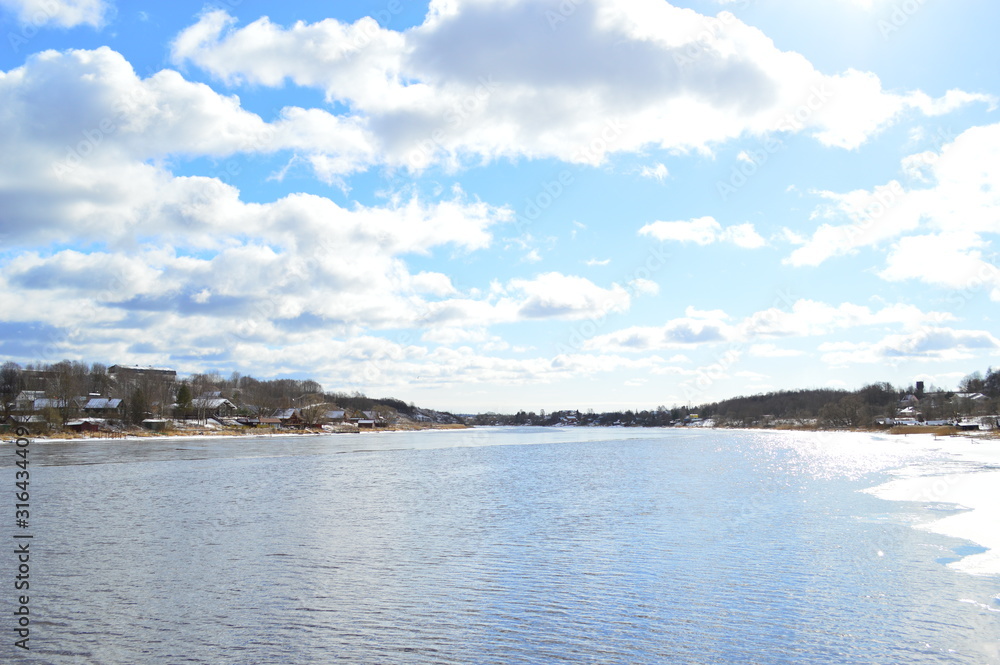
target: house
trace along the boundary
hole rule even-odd
[[[964,393],[960,392],[954,394],[954,399],[969,399],[977,401],[980,401],[988,399],[985,395],[979,392],[966,392]]]
[[[227,399],[219,397],[199,397],[191,401],[191,407],[199,417],[232,417],[237,412],[237,407]]]
[[[69,403],[67,400],[45,397],[34,400],[33,406],[33,410],[38,411],[42,411],[48,409],[66,409]]]
[[[279,409],[272,414],[272,418],[277,419],[283,427],[301,427],[304,423],[300,409],[288,408],[290,409]]]
[[[980,431],[988,431],[996,429],[998,425],[998,416],[984,416],[982,417],[975,417],[965,418],[955,424],[960,430]]]
[[[82,407],[85,414],[90,417],[102,418],[119,419],[123,417],[124,413],[124,401],[121,399],[113,399],[98,397],[91,397]]]
[[[346,422],[346,412],[343,410],[330,410],[323,413],[322,420],[328,423],[339,422]]]
[[[384,419],[375,411],[371,410],[364,411],[361,411],[359,417],[353,417],[346,419],[350,422],[355,424],[359,427],[368,427],[373,428],[377,426],[383,426],[386,424]]]
[[[65,423],[65,427],[75,432],[96,432],[100,431],[103,421],[91,418],[83,418],[85,419],[76,420]]]
[[[24,390],[19,393],[15,399],[14,410],[22,412],[30,412],[35,410],[34,404],[36,400],[45,398],[45,391],[34,391]]]
[[[36,429],[40,429],[47,426],[47,422],[43,416],[39,415],[10,415],[10,421],[12,425],[21,425]]]
[[[155,432],[161,432],[166,430],[169,421],[165,419],[153,418],[147,418],[142,421],[142,427]]]

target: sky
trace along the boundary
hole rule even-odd
[[[682,406],[774,390],[828,387],[851,389],[876,381],[955,388],[968,373],[999,364],[1000,235],[1000,4],[987,0],[466,0],[131,2],[125,0],[0,0],[0,358],[21,363],[70,360],[172,367],[182,375],[204,372],[315,379],[329,391],[357,391],[454,412],[578,409],[616,410]]]

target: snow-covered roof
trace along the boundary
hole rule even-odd
[[[117,398],[93,398],[85,403],[83,407],[85,410],[90,409],[97,410],[116,409],[120,407],[122,403],[122,400]]]
[[[226,406],[234,408],[234,405],[228,400],[224,398],[195,398],[191,403],[194,408],[199,409],[217,409]]]

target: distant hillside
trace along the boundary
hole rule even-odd
[[[737,397],[690,407],[659,407],[654,410],[645,410],[598,413],[574,410],[551,412],[520,411],[515,414],[485,413],[466,419],[471,425],[636,426],[653,427],[706,424],[741,427],[784,425],[835,427],[868,427],[899,418],[915,422],[947,420],[1000,414],[1000,371],[989,367],[985,375],[975,371],[963,379],[956,390],[944,390],[918,382],[914,385],[898,387],[886,382],[868,384],[855,391],[825,388],[781,391]]]

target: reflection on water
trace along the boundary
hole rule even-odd
[[[936,561],[963,555],[963,543],[908,528],[906,507],[856,491],[879,480],[882,470],[926,461],[898,446],[854,451],[851,439],[831,440],[825,448],[792,435],[650,430],[530,429],[523,428],[340,436],[33,445],[36,546],[33,651],[22,663],[577,663],[986,663],[1000,633],[991,605],[995,580],[955,574]]]

